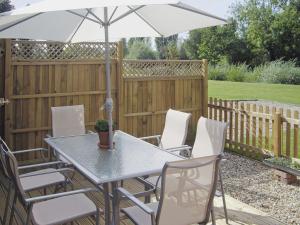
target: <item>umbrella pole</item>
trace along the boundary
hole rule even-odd
[[[110,68],[110,48],[109,44],[108,27],[109,26],[108,21],[108,16],[107,7],[105,7],[104,10],[104,20],[105,40],[105,58],[106,78],[106,102],[105,104],[106,114],[109,126],[109,145],[110,149],[113,149],[113,123],[112,119],[113,101],[111,95],[111,87]]]

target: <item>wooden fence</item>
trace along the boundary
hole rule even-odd
[[[9,145],[14,149],[23,149],[44,146],[43,139],[47,133],[51,133],[51,106],[57,106],[83,104],[85,108],[85,120],[87,129],[93,129],[94,122],[98,119],[105,118],[105,112],[99,108],[105,103],[105,68],[103,60],[103,43],[90,43],[68,44],[49,42],[17,41],[6,40],[5,55],[5,72],[3,78],[5,86],[4,97],[11,102],[5,106],[4,136]],[[111,66],[112,94],[114,102],[114,110],[113,119],[121,129],[138,136],[158,134],[162,132],[166,110],[172,108],[193,113],[192,127],[196,125],[197,119],[202,115],[207,115],[207,61],[146,61],[124,60],[122,54],[122,43],[111,43]]]
[[[214,98],[209,98],[208,109],[208,117],[215,120],[224,121],[229,124],[228,128],[226,146],[229,149],[244,154],[248,154],[252,156],[260,158],[265,154],[270,154],[278,156],[283,155],[285,156],[299,158],[300,143],[299,124],[300,124],[299,113],[298,111],[293,111],[290,109],[285,109],[278,107],[273,107],[257,103],[248,103],[244,101],[228,101]]]

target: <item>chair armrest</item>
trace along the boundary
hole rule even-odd
[[[64,162],[62,161],[52,161],[54,162],[42,163],[36,164],[23,166],[19,166],[18,169],[20,170],[33,168],[38,167],[47,167],[60,164],[64,164]]]
[[[177,147],[164,149],[164,150],[172,152],[180,151],[185,150],[190,150],[193,148],[191,146],[185,145],[181,145],[183,146],[179,146]]]
[[[28,153],[30,152],[43,151],[48,151],[48,149],[42,148],[34,148],[36,149],[33,149],[21,150],[11,152],[15,155],[18,154]]]
[[[143,140],[156,139],[159,143],[161,136],[161,135],[151,135],[153,136],[140,137],[139,139]]]
[[[54,194],[47,195],[43,196],[39,196],[25,199],[26,202],[30,204],[34,203],[35,202],[43,201],[52,199],[66,196],[73,195],[81,193],[94,192],[98,192],[99,190],[95,188],[88,188],[84,189],[80,189],[72,191],[65,192]]]
[[[228,160],[228,156],[227,158],[224,153],[221,153],[220,156],[222,162],[223,162]]]
[[[151,136],[139,137],[139,139],[143,140],[152,139],[159,138],[162,136],[160,135],[153,135]]]
[[[174,152],[180,152],[186,150],[187,150],[187,155],[188,159],[191,155],[191,153],[192,147],[191,147],[187,145],[183,145],[183,146],[173,148],[165,149],[165,150],[173,153]],[[184,157],[186,157],[185,155]]]
[[[154,211],[150,208],[137,198],[126,190],[126,189],[119,187],[117,190],[120,194],[132,202],[141,209],[148,214],[153,215],[154,215]]]
[[[87,130],[86,133],[89,134],[94,134],[96,132],[89,130]]]
[[[64,172],[74,172],[74,170],[70,168],[63,168],[61,169],[57,169],[53,171],[46,171],[40,172],[38,171],[34,173],[28,174],[22,174],[21,173],[20,178],[28,177],[31,177],[40,175],[49,174],[61,172],[63,173]]]

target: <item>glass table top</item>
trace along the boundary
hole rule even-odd
[[[95,183],[98,184],[115,181],[158,173],[161,171],[165,163],[173,161],[182,160],[183,158],[174,154],[164,151],[153,145],[121,131],[116,131],[114,138],[114,150],[104,150],[99,148],[97,144],[99,141],[98,134],[94,133],[84,135],[53,138],[46,138],[45,141],[60,154],[68,160],[80,171]]]

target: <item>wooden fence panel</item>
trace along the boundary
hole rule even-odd
[[[192,113],[191,126],[190,134],[193,135],[199,117],[203,115],[207,115],[207,110],[203,107],[208,102],[207,95],[202,95],[203,92],[207,92],[207,90],[203,90],[205,79],[204,78],[206,69],[201,67],[207,65],[202,61],[149,61],[143,60],[139,61],[133,60],[125,60],[124,73],[122,77],[123,89],[120,98],[123,98],[124,105],[123,116],[119,115],[123,125],[119,128],[138,137],[157,134],[161,134],[164,126],[166,112],[170,108]],[[157,74],[157,69],[160,74]]]
[[[27,41],[13,41],[7,40],[5,58],[5,97],[12,102],[5,107],[5,139],[12,148],[17,150],[45,146],[43,139],[51,130],[51,107],[58,106],[83,104],[85,109],[85,121],[87,129],[92,130],[96,120],[105,118],[105,112],[99,108],[105,103],[106,92],[105,77],[105,68],[103,58],[102,43],[69,44]],[[191,128],[190,136],[194,134],[196,125],[200,116],[208,114],[207,107],[208,102],[207,95],[207,60],[196,61],[164,60],[160,61],[132,60],[123,60],[122,44],[111,43],[111,75],[112,93],[114,104],[113,118],[119,128],[136,136],[143,136],[161,134],[164,124],[166,110],[171,108],[192,113]]]
[[[101,106],[105,101],[105,67],[102,58],[95,58],[95,52],[102,54],[95,47],[95,43],[87,43],[82,46],[76,43],[76,49],[86,50],[84,59],[69,52],[64,57],[62,49],[54,54],[48,55],[47,50],[60,46],[73,47],[68,44],[64,45],[56,43],[51,45],[45,42],[11,41],[6,40],[5,71],[5,98],[9,99],[11,103],[5,107],[5,139],[13,150],[24,149],[44,146],[43,138],[49,133],[51,133],[51,107],[56,106],[72,105],[83,104],[85,109],[85,121],[87,129],[93,129],[94,124],[97,119],[105,118],[105,112],[100,110]],[[112,55],[111,69],[112,93],[115,109],[118,105],[117,96],[119,68],[120,67],[115,55]],[[113,117],[115,121],[119,121],[115,111]],[[112,50],[117,45],[112,44]],[[101,43],[97,43],[96,46],[101,46]],[[90,59],[88,55],[93,58],[95,59]]]
[[[300,121],[298,111],[293,112],[289,109],[278,108],[251,102],[251,103],[240,102],[233,100],[226,101],[214,98],[209,98],[208,107],[208,114],[209,118],[227,122],[229,124],[226,143],[227,148],[241,153],[260,158],[264,154],[273,154],[277,152],[280,155],[291,157],[299,158],[300,141],[299,128]]]
[[[13,147],[17,149],[21,149],[29,147],[41,146],[46,132],[49,132],[51,128],[51,107],[56,106],[83,104],[85,109],[85,120],[87,129],[93,129],[94,122],[98,119],[104,118],[105,113],[99,109],[105,101],[105,72],[103,63],[86,65],[83,61],[82,64],[68,62],[67,64],[51,65],[46,65],[44,61],[43,66],[37,63],[33,63],[20,65],[12,65],[12,74],[14,83],[13,94],[10,98],[13,111],[13,116],[10,121],[11,129],[8,133],[13,136]],[[113,98],[116,102],[116,80],[117,76],[116,69],[116,62],[112,62],[112,86]],[[116,121],[116,114],[114,113],[113,117]],[[21,139],[24,141],[17,141]]]

